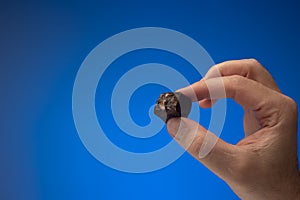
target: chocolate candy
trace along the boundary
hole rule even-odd
[[[186,117],[189,115],[191,108],[192,103],[190,99],[190,98],[179,92],[168,92],[160,95],[159,99],[157,100],[156,105],[154,109],[154,113],[159,117],[166,123],[170,119],[174,117]]]

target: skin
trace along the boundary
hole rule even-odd
[[[188,87],[178,90],[188,96],[194,101],[198,101],[200,106],[204,108],[209,108],[220,98],[231,98],[243,107],[244,111],[244,131],[245,137],[235,145],[230,144],[220,139],[209,154],[203,158],[198,157],[200,148],[206,134],[214,135],[209,132],[199,124],[186,118],[173,118],[168,121],[167,126],[169,134],[194,157],[227,183],[238,196],[243,200],[280,199],[300,199],[300,177],[298,169],[297,142],[298,110],[295,101],[281,93],[269,72],[258,62],[254,59],[244,59],[224,62],[216,65],[211,68],[203,79]],[[211,99],[208,89],[208,85],[210,91],[217,93],[224,87],[226,93],[218,95]],[[218,70],[221,76],[216,76]]]

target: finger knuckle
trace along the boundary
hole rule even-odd
[[[293,112],[297,112],[298,111],[298,107],[296,101],[293,99],[289,97],[286,97],[286,104],[289,110]]]
[[[250,58],[249,57],[248,62],[254,66],[260,65],[260,63],[257,59],[253,58]]]
[[[256,71],[261,71],[261,68],[263,68],[259,61],[254,58],[249,58],[251,59],[247,59],[248,66],[247,64],[248,70],[248,76],[251,76],[249,77],[256,76],[254,75],[258,72]]]

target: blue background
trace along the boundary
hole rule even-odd
[[[93,48],[108,37],[125,30],[138,27],[153,26],[169,28],[185,33],[199,42],[210,54],[216,63],[231,59],[255,57],[270,71],[284,93],[300,102],[298,73],[299,69],[300,4],[296,1],[240,1],[235,1],[20,1],[0,1],[0,89],[1,93],[0,106],[0,199],[151,199],[239,199],[226,184],[186,153],[173,164],[161,170],[144,174],[130,174],[117,171],[103,165],[90,155],[80,141],[73,122],[71,105],[73,84],[77,72],[83,60]],[[174,56],[158,51],[144,52],[143,59],[136,59],[140,52],[127,58],[120,58],[102,80],[113,81],[114,73],[122,72],[121,64],[125,63],[129,70],[131,61],[146,62],[155,60],[171,66],[188,65]],[[233,144],[243,137],[242,116],[242,109],[230,100],[222,138]],[[164,145],[170,138],[164,129],[156,138],[139,142],[125,135],[111,139],[123,148],[139,152],[152,150]],[[136,102],[140,99],[148,99],[145,103],[150,105],[154,94],[143,96],[145,92],[156,88],[158,93],[164,89],[153,84],[139,89],[131,99]],[[141,124],[147,124],[147,110],[139,103],[139,113],[135,107],[131,106],[133,117]],[[197,81],[200,77],[196,74],[186,71],[189,81]],[[209,116],[209,111],[202,110],[203,124],[207,123],[205,113]],[[116,124],[112,121],[106,124],[106,128],[114,128]],[[101,112],[101,105],[97,105],[97,112]],[[136,144],[135,149],[129,144]],[[101,94],[97,94],[97,98],[101,98]]]

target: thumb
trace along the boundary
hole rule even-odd
[[[225,179],[231,177],[232,171],[236,163],[238,157],[239,151],[238,147],[225,142],[219,138],[214,134],[210,132],[200,125],[194,121],[187,118],[171,118],[167,123],[167,127],[168,131],[173,138],[186,150],[195,158],[220,177],[220,178]],[[215,141],[213,148],[206,152],[204,157],[200,156],[204,153],[201,151],[207,151],[201,146],[205,146],[206,142]]]

